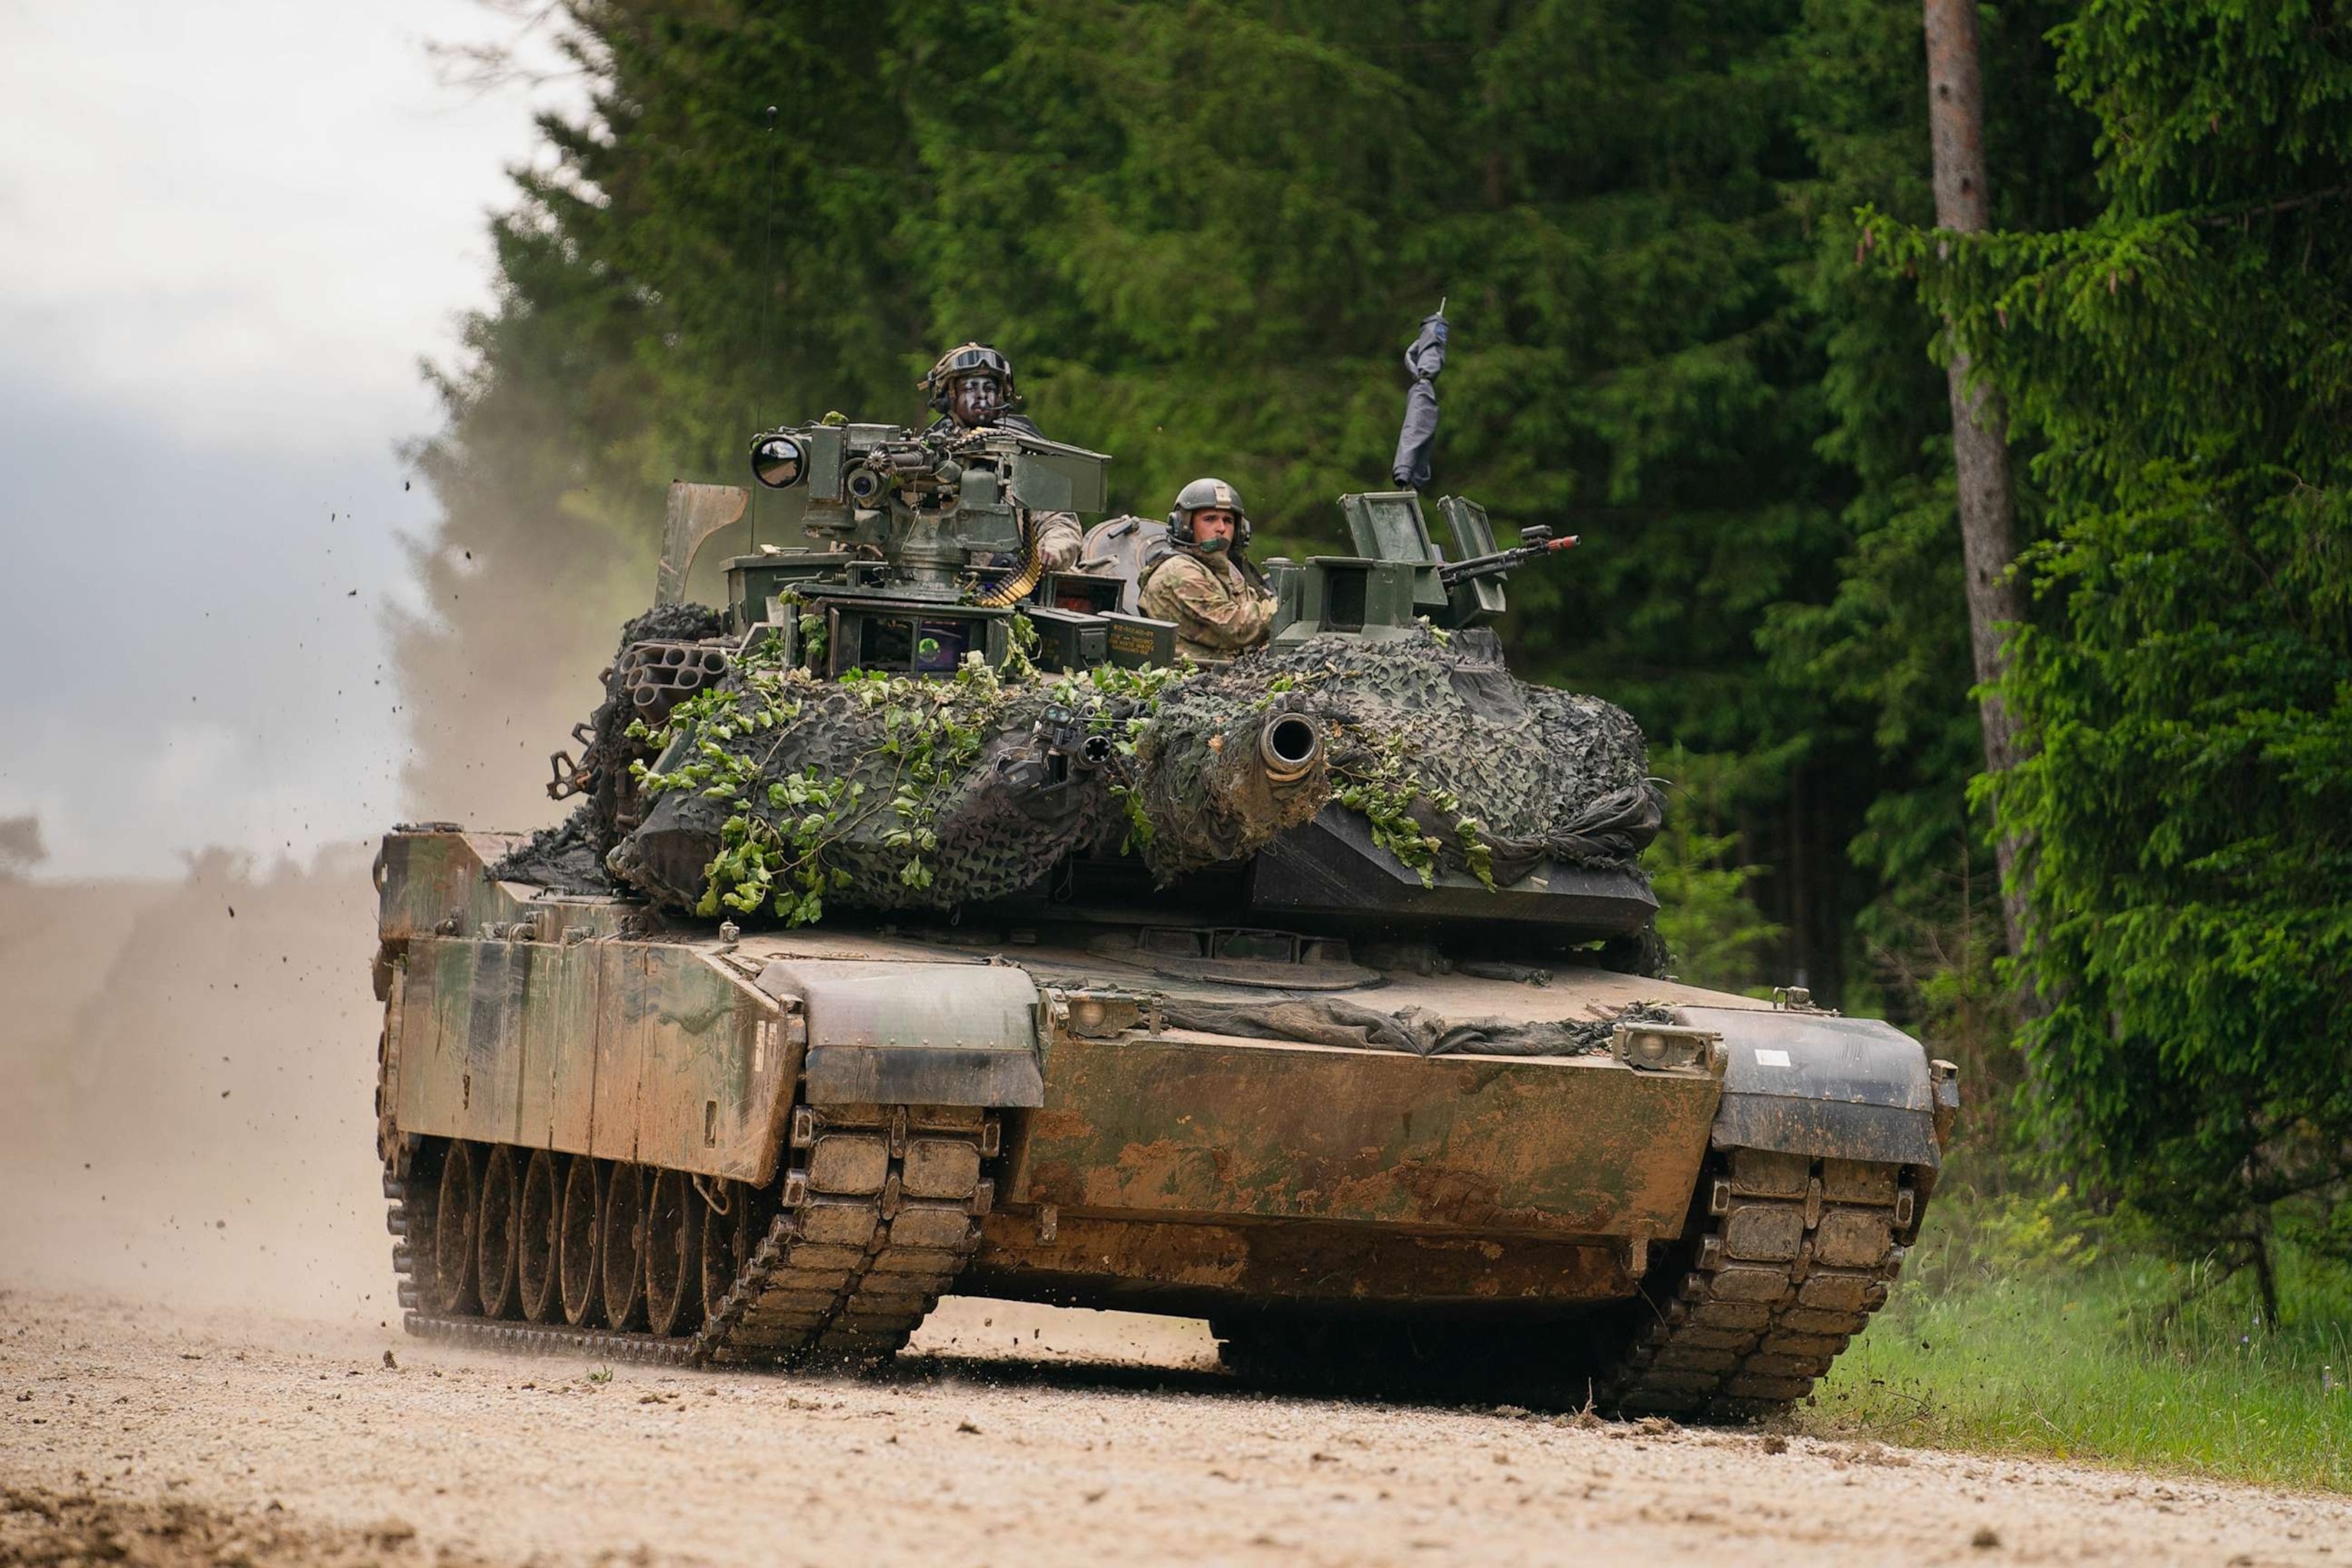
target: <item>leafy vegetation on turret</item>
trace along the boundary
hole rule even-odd
[[[1241,861],[1333,802],[1366,816],[1375,841],[1428,884],[1444,868],[1513,882],[1540,860],[1632,868],[1656,826],[1641,735],[1622,711],[1599,700],[1528,687],[1510,678],[1486,634],[1442,639],[1425,633],[1382,645],[1332,635],[1252,656],[1219,670],[1096,668],[1079,676],[1043,677],[1020,649],[998,670],[973,656],[945,679],[856,672],[830,681],[787,664],[775,638],[737,658],[723,682],[679,704],[661,726],[633,723],[627,733],[656,755],[632,767],[639,797],[652,807],[607,858],[611,868],[655,900],[709,918],[730,914],[804,924],[823,919],[828,899],[870,909],[949,909],[1023,892],[1066,856],[1134,849],[1165,884],[1206,866]],[[1294,777],[1274,778],[1260,757],[1261,731],[1286,715],[1312,723],[1323,752]],[[1099,761],[1085,757],[1081,737],[1107,742]],[[500,874],[530,877],[519,861]]]

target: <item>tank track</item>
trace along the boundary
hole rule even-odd
[[[987,1170],[1001,1148],[997,1119],[977,1109],[895,1106],[800,1107],[793,1113],[788,1166],[775,1187],[761,1193],[732,1183],[705,1188],[706,1225],[736,1215],[736,1270],[728,1287],[688,1331],[671,1335],[563,1322],[534,1322],[437,1309],[432,1277],[437,1189],[411,1159],[388,1167],[384,1185],[404,1328],[410,1334],[499,1349],[578,1353],[672,1365],[861,1366],[887,1360],[904,1345],[975,1250],[994,1189]]]
[[[783,1204],[731,1287],[691,1341],[697,1362],[872,1363],[896,1354],[976,1249],[993,1184],[981,1172],[996,1149],[996,1124],[976,1111],[896,1106],[816,1111],[803,1106],[795,1111],[793,1144],[808,1155],[784,1180]],[[879,1169],[879,1181],[867,1183],[864,1173]]]
[[[1925,1195],[1906,1167],[1739,1149],[1731,1151],[1704,1177],[1697,1207],[1704,1221],[1676,1251],[1681,1267],[1654,1272],[1643,1284],[1644,1318],[1617,1368],[1595,1391],[1601,1403],[1622,1410],[1737,1417],[1772,1414],[1803,1397],[1885,1300],[1917,1226]]]
[[[1683,1237],[1661,1250],[1634,1299],[1580,1320],[1473,1325],[1286,1315],[1212,1320],[1223,1362],[1247,1382],[1317,1394],[1508,1400],[1576,1409],[1588,1402],[1613,1411],[1731,1420],[1775,1413],[1803,1396],[1885,1299],[1917,1226],[1925,1192],[1910,1169],[1735,1149],[1706,1170]]]

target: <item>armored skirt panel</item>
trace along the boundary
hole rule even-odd
[[[635,1163],[760,1184],[773,1180],[796,1091],[811,1105],[973,1101],[1029,1113],[1011,1125],[1000,1204],[1050,1206],[1068,1216],[1170,1223],[1296,1221],[1539,1237],[1660,1237],[1678,1230],[1719,1107],[1720,1082],[1706,1071],[1637,1072],[1609,1058],[1433,1057],[1140,1028],[1107,1040],[1034,1027],[1031,1015],[1064,993],[1013,966],[937,963],[929,953],[876,960],[862,942],[831,961],[794,956],[755,963],[698,945],[590,940],[568,944],[429,935],[410,940],[391,992],[385,1062],[387,1137],[427,1135]]]
[[[568,945],[434,936],[413,941],[392,997],[385,1077],[399,1131],[635,1163],[758,1184],[774,1177],[782,1122],[801,1070],[805,1032],[772,1000],[692,948],[643,943],[584,942]]]

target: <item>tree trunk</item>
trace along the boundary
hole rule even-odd
[[[1948,368],[1958,518],[1962,535],[1974,675],[1979,686],[1990,688],[2002,674],[2008,661],[2000,627],[2022,619],[2021,599],[2011,574],[2015,553],[2014,507],[2008,458],[2005,408],[1990,386],[1969,387],[1970,356],[1957,343]],[[1937,227],[1960,233],[1982,232],[1990,227],[1975,0],[1924,0]],[[2007,947],[2013,956],[2022,953],[2026,912],[2019,840],[1995,824]],[[1998,692],[1989,689],[1980,705],[1982,737],[1987,771],[2000,773],[2015,761],[2017,747],[2012,722]]]

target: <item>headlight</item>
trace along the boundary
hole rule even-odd
[[[1720,1034],[1716,1031],[1667,1024],[1623,1023],[1617,1026],[1613,1035],[1613,1053],[1618,1059],[1635,1068],[1649,1070],[1715,1071],[1718,1070]]]

